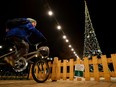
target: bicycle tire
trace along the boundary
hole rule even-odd
[[[32,76],[35,81],[39,83],[41,83],[45,82],[48,78],[50,73],[50,69],[48,64],[46,60],[39,60],[33,64],[32,67]]]

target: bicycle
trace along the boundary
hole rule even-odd
[[[32,67],[32,71],[31,69],[32,76],[35,81],[39,83],[43,83],[44,82],[48,79],[50,72],[50,68],[48,64],[47,58],[49,58],[49,47],[47,46],[40,46],[38,49],[38,45],[41,43],[36,44],[34,45],[36,49],[35,51],[30,52],[19,58],[17,58],[19,59],[15,61],[15,67],[12,66],[13,70],[16,72],[20,72],[24,71],[27,67],[31,59],[35,60],[30,62],[33,62]],[[15,54],[16,52],[17,54],[17,50],[15,46],[14,45],[15,50],[6,54],[5,54],[1,56],[0,57],[1,58],[9,57]]]

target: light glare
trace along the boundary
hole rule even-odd
[[[67,40],[66,38],[66,42],[69,42],[68,38]]]
[[[1,49],[3,47],[1,46],[0,46]]]
[[[70,48],[73,46],[69,45]]]
[[[48,11],[48,15],[52,16],[53,14],[53,12],[52,11]]]
[[[59,24],[57,27],[58,30],[61,30],[61,26]]]
[[[12,51],[14,49],[10,48],[9,51]]]
[[[63,35],[63,39],[66,39],[66,37],[67,36]]]

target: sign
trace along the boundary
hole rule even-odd
[[[75,76],[78,77],[83,77],[84,65],[82,64],[75,64]]]

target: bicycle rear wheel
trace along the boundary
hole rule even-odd
[[[48,78],[50,73],[50,69],[48,64],[46,60],[39,60],[33,64],[32,69],[32,74],[33,78],[36,82],[41,83],[45,82]]]

